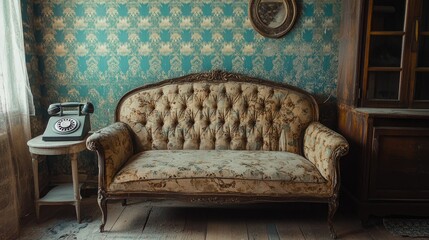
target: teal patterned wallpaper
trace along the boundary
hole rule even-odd
[[[44,104],[62,101],[90,101],[94,103],[96,110],[92,117],[93,128],[98,129],[112,122],[116,103],[125,92],[140,85],[190,73],[218,69],[237,72],[298,86],[318,95],[327,96],[331,95],[335,96],[338,59],[338,40],[341,4],[339,0],[308,0],[298,1],[300,13],[297,23],[290,33],[281,39],[269,39],[263,37],[253,30],[247,15],[248,0],[196,0],[163,0],[157,1],[139,0],[33,0],[33,13],[35,46],[38,68],[41,75],[40,90]]]
[[[122,95],[137,86],[191,73],[218,69],[245,74],[297,86],[317,95],[320,104],[329,98],[328,104],[322,104],[321,117],[335,123],[335,105],[331,100],[335,99],[336,91],[341,0],[298,0],[299,17],[294,27],[283,39],[265,39],[253,29],[248,18],[248,0],[58,0],[21,0],[22,6],[28,70],[36,107],[36,116],[32,118],[32,128],[34,135],[42,133],[48,118],[46,111],[49,103],[71,101],[91,101],[95,106],[95,112],[91,117],[93,130],[106,126],[112,122],[116,104]],[[84,153],[79,162],[79,173],[96,180],[97,170],[94,156]],[[68,160],[55,159],[46,166],[53,175],[70,175]]]

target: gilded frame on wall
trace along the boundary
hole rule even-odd
[[[250,0],[249,5],[249,15],[250,21],[255,30],[262,35],[266,37],[273,38],[279,38],[283,37],[286,33],[290,31],[294,24],[297,17],[297,6],[295,0]]]

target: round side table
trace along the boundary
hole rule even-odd
[[[86,149],[86,139],[78,141],[42,141],[42,135],[41,135],[28,141],[27,144],[32,157],[32,163],[34,178],[35,197],[36,217],[39,221],[39,210],[41,205],[75,205],[77,220],[80,224],[81,219],[80,214],[80,202],[81,198],[80,193],[80,186],[78,176],[78,167],[77,165],[78,153]],[[72,175],[72,183],[66,184],[59,184],[52,189],[42,198],[40,198],[38,176],[38,167],[39,161],[41,161],[48,155],[70,155]]]

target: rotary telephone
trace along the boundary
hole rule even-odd
[[[72,141],[83,140],[87,135],[90,130],[90,118],[89,114],[94,112],[94,108],[93,104],[89,102],[85,103],[73,102],[68,102],[64,103],[55,103],[50,105],[48,109],[48,114],[51,115],[47,126],[42,137],[42,140],[47,141]],[[64,111],[64,108],[78,108],[73,111]]]

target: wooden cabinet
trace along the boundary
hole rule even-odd
[[[402,199],[410,200],[429,199],[429,128],[418,128],[413,124],[409,124],[413,127],[396,127],[387,125],[377,126],[373,126],[373,133],[371,145],[371,159],[377,159],[370,162],[370,172],[369,177],[370,181],[369,196],[369,200],[379,200]]]
[[[339,130],[349,141],[351,146],[350,152],[342,163],[342,189],[357,203],[361,218],[365,220],[371,215],[383,216],[388,215],[418,215],[429,216],[429,15],[429,0],[343,0],[342,19],[340,41],[338,92]]]
[[[359,216],[363,220],[367,220],[369,216],[408,215],[429,216],[429,110],[424,109],[393,109],[371,108],[353,108],[342,105],[339,108],[339,130],[348,140],[350,144],[350,152],[342,162],[342,190],[357,204]]]

